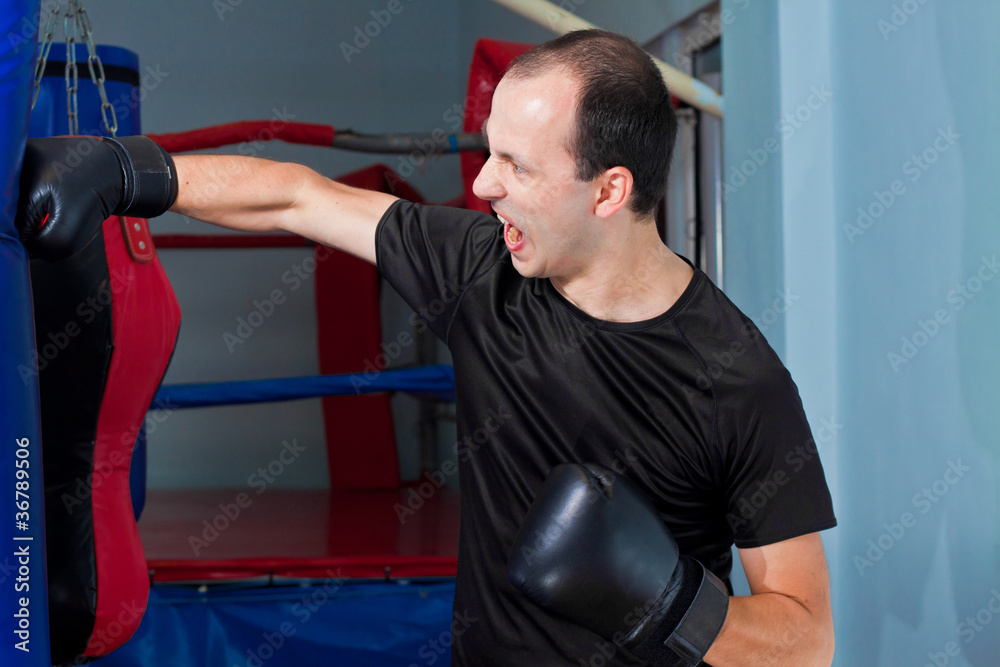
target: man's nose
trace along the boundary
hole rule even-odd
[[[491,156],[481,169],[473,185],[473,191],[475,195],[481,199],[488,201],[493,201],[503,197],[505,193],[498,178],[496,160]]]

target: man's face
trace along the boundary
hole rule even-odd
[[[593,214],[599,191],[595,183],[577,181],[575,161],[568,148],[574,135],[577,83],[563,71],[555,70],[535,77],[501,81],[495,90],[490,118],[484,126],[491,155],[474,183],[474,194],[490,203],[505,224],[505,239],[516,269],[525,277],[549,277],[569,281],[585,272],[599,257],[601,235],[600,220]]]

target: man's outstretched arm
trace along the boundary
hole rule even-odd
[[[83,247],[98,232],[104,219],[112,215],[155,217],[169,209],[211,223],[242,231],[289,231],[348,252],[373,263],[375,259],[374,233],[378,222],[395,197],[338,184],[301,165],[237,156],[184,156],[174,159],[148,138],[139,136],[116,139],[79,136],[29,140],[26,146],[16,222],[22,241],[35,255],[52,260],[68,256]]]
[[[231,229],[260,232],[287,231],[342,250],[370,262],[375,263],[375,229],[384,212],[397,198],[387,194],[345,186],[322,176],[305,166],[240,156],[199,155],[174,157],[178,181],[178,197],[170,210],[197,219]]]

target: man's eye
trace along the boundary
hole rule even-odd
[[[516,173],[525,173],[525,170],[518,165],[513,163],[512,162],[513,171]]]

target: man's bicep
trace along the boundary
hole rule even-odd
[[[378,224],[386,211],[398,198],[389,194],[347,186],[317,174],[301,186],[294,205],[288,212],[285,228],[307,238],[342,250],[374,264],[376,260],[375,235]]]
[[[829,573],[820,533],[810,533],[805,535],[761,547],[738,549],[740,557],[752,594],[777,593],[792,598],[814,613],[830,614]]]

